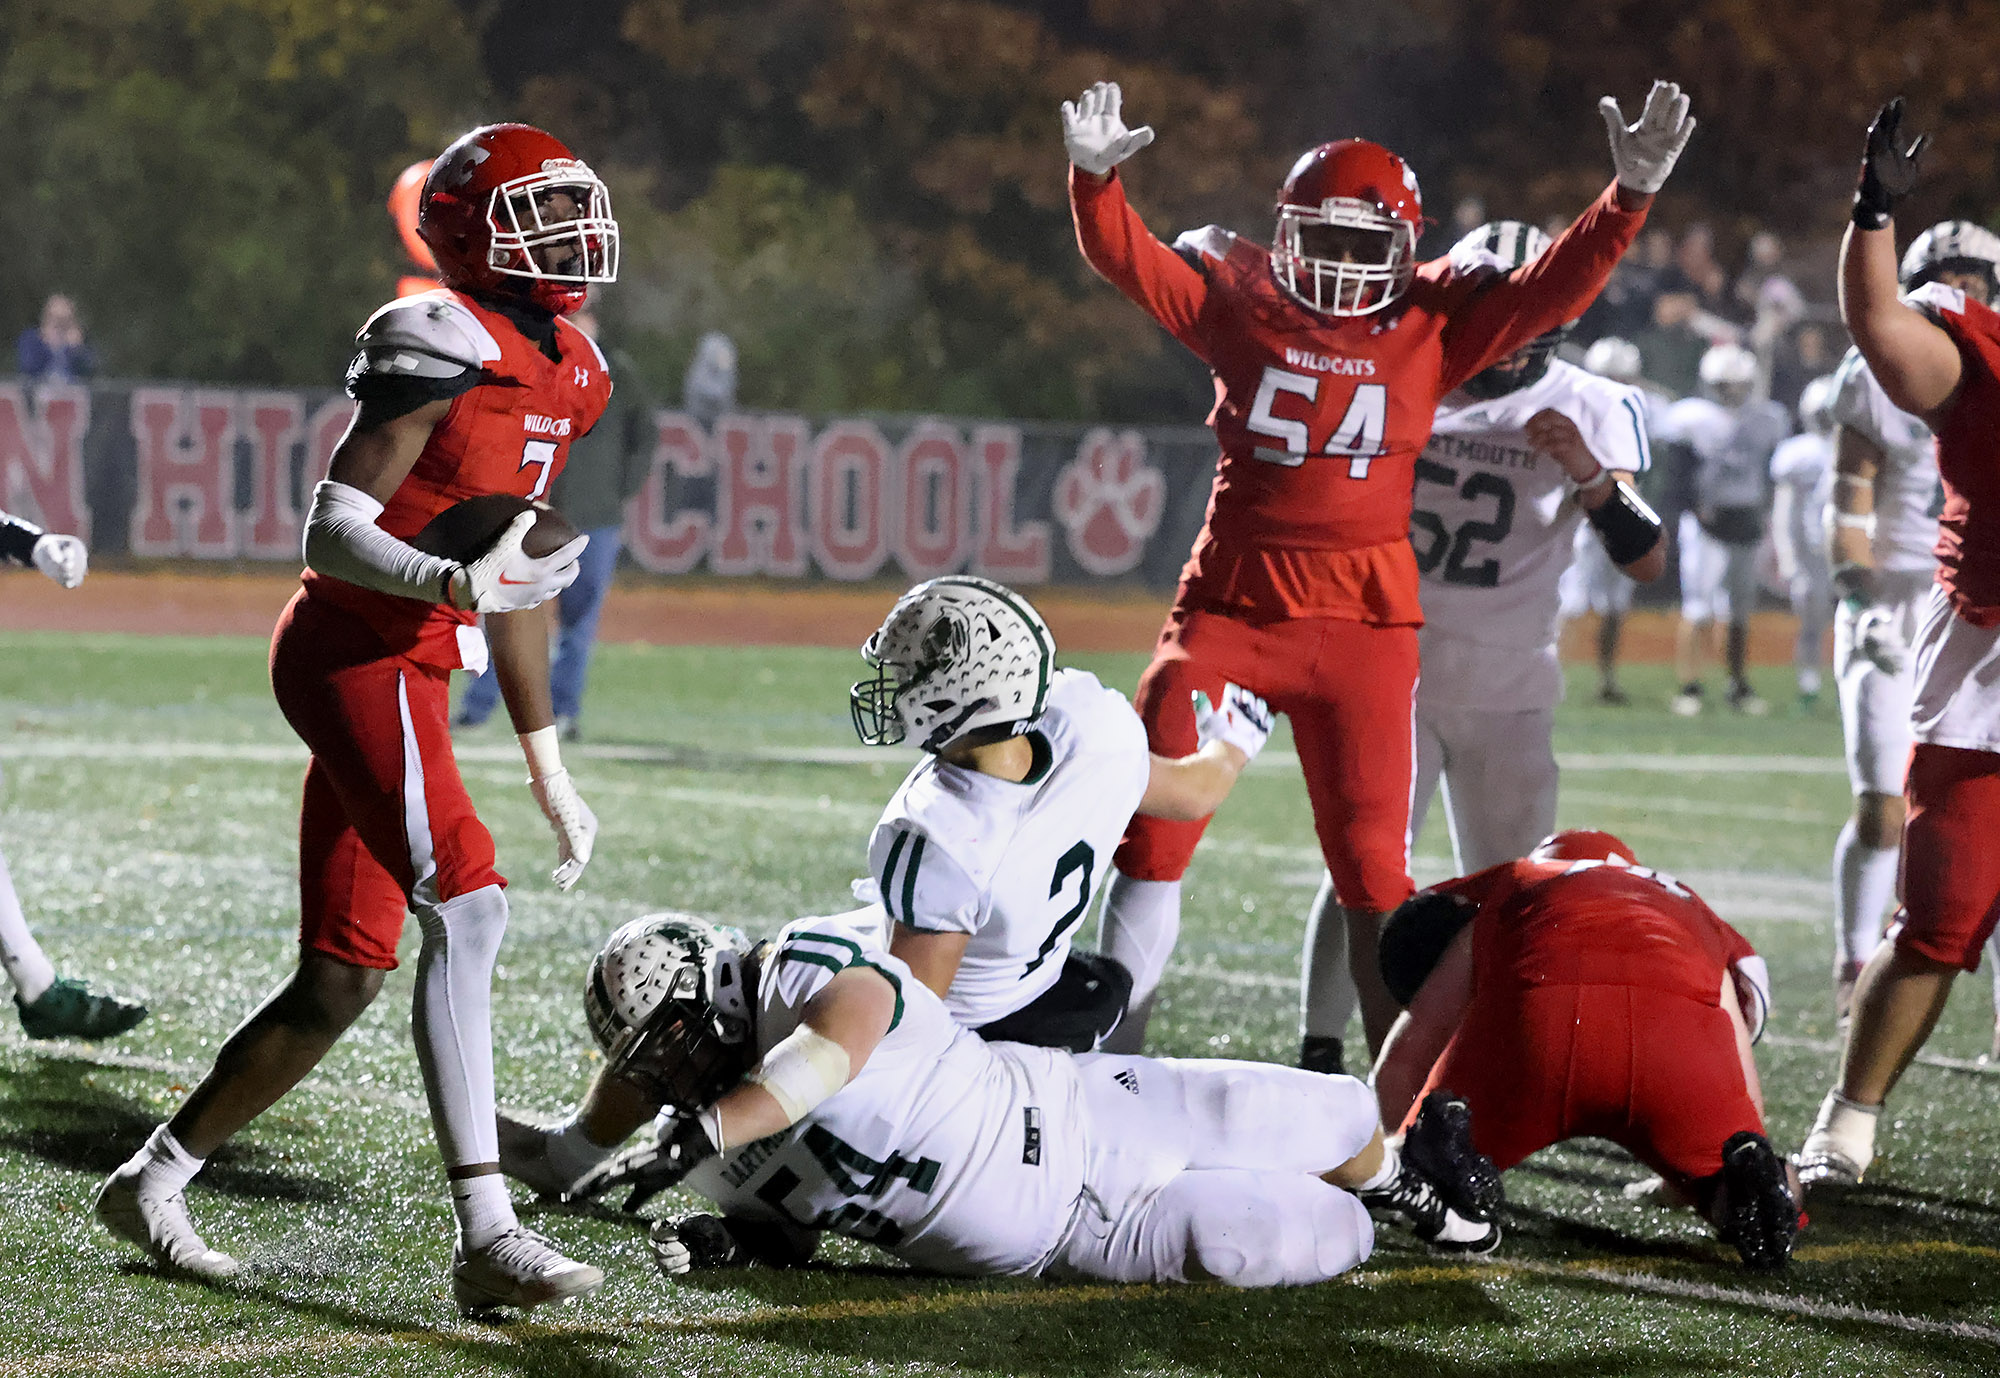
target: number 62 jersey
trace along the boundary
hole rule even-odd
[[[1563,682],[1557,655],[1561,576],[1571,560],[1582,512],[1560,465],[1529,443],[1522,429],[1540,411],[1553,410],[1575,423],[1592,455],[1608,470],[1640,473],[1650,465],[1644,393],[1556,359],[1537,383],[1494,399],[1476,400],[1455,392],[1438,409],[1430,441],[1417,462],[1410,540],[1422,576],[1422,696],[1429,702],[1497,711],[1549,709],[1561,699]]]

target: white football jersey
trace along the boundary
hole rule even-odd
[[[1495,399],[1475,400],[1454,392],[1438,407],[1431,439],[1417,462],[1411,538],[1422,576],[1424,690],[1429,694],[1474,695],[1473,704],[1505,709],[1550,707],[1561,697],[1562,679],[1554,648],[1559,628],[1561,575],[1571,560],[1581,513],[1560,465],[1531,446],[1522,429],[1537,412],[1555,410],[1575,422],[1592,454],[1608,469],[1639,473],[1650,465],[1644,392],[1557,360],[1534,385]]]
[[[1835,420],[1874,444],[1884,456],[1873,486],[1875,524],[1871,548],[1875,567],[1886,572],[1919,572],[1933,569],[1943,494],[1932,433],[1922,420],[1893,406],[1858,351],[1850,347],[1836,372]]]
[[[1124,696],[1085,672],[1064,668],[1053,675],[1042,715],[1027,730],[1036,747],[1036,768],[1024,782],[1012,782],[927,757],[911,771],[890,801],[869,840],[870,880],[857,884],[858,897],[879,901],[891,920],[919,930],[959,932],[971,935],[946,1001],[958,1021],[975,1029],[1024,1007],[1057,980],[1091,896],[1109,874],[1111,857],[1149,782],[1150,756],[1143,724]]]
[[[852,1080],[791,1129],[730,1151],[697,1167],[685,1184],[731,1216],[839,1233],[878,1245],[924,1269],[953,1275],[1038,1273],[1065,1236],[1084,1184],[1083,1097],[1075,1063],[1067,1053],[1012,1044],[988,1044],[960,1024],[882,943],[886,917],[873,907],[837,916],[801,919],[781,929],[759,972],[755,1033],[761,1056],[798,1027],[806,1003],[840,971],[857,964],[875,968],[898,988],[897,1011],[890,1030]]]
[[[1833,472],[1833,447],[1831,438],[1806,431],[1783,441],[1772,454],[1769,473],[1774,484],[1793,489],[1788,537],[1803,560],[1824,553],[1826,541],[1826,513],[1832,490]]]
[[[1771,401],[1751,401],[1731,410],[1705,397],[1686,397],[1658,412],[1652,439],[1688,444],[1698,461],[1696,487],[1700,504],[1710,507],[1766,507],[1766,478],[1770,458],[1779,443],[1790,433],[1789,416],[1782,404]]]

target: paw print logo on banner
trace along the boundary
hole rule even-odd
[[[1095,429],[1086,434],[1075,457],[1058,475],[1053,497],[1054,514],[1065,530],[1069,550],[1083,570],[1098,577],[1127,574],[1139,564],[1148,541],[1157,530],[1164,514],[1166,487],[1165,476],[1146,462],[1145,441],[1138,432]]]

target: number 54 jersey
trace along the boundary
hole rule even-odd
[[[957,1275],[1032,1274],[1040,1272],[1066,1235],[1083,1189],[1087,1149],[1082,1084],[1068,1053],[1013,1044],[988,1044],[963,1027],[882,943],[883,915],[871,907],[838,916],[800,919],[780,930],[759,972],[755,1023],[758,1051],[762,1056],[797,1027],[807,1003],[839,972],[857,964],[876,970],[898,989],[892,1026],[854,1078],[793,1128],[703,1162],[685,1182],[688,1188],[716,1203],[724,1215],[837,1233],[875,1244],[923,1269]]]
[[[1108,874],[1110,859],[1148,784],[1151,759],[1143,724],[1125,697],[1082,670],[1062,669],[1053,675],[1042,715],[1026,730],[1036,755],[1029,779],[1017,783],[927,757],[903,781],[870,837],[868,881],[857,882],[857,898],[879,900],[889,919],[916,930],[966,933],[970,938],[945,1002],[954,1018],[975,1029],[1023,1008],[1057,981],[1091,896]]]
[[[1550,409],[1574,422],[1591,454],[1608,470],[1640,473],[1650,465],[1644,393],[1556,359],[1536,383],[1498,398],[1480,401],[1455,392],[1438,408],[1430,441],[1418,461],[1410,540],[1422,578],[1422,695],[1427,702],[1500,711],[1551,709],[1562,697],[1563,681],[1557,657],[1561,576],[1573,557],[1581,511],[1560,465],[1530,444],[1522,428],[1538,413]]]

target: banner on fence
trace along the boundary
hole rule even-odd
[[[1214,441],[1202,427],[1114,428],[887,416],[824,418],[779,414],[730,415],[706,427],[678,411],[655,415],[649,478],[626,512],[626,550],[638,567],[663,576],[692,572],[830,579],[925,578],[964,570],[1023,585],[1123,580],[1171,588],[1198,530],[1214,468]],[[351,403],[330,390],[232,389],[173,383],[21,384],[0,382],[0,508],[84,537],[99,555],[297,562],[304,509],[349,419]]]

